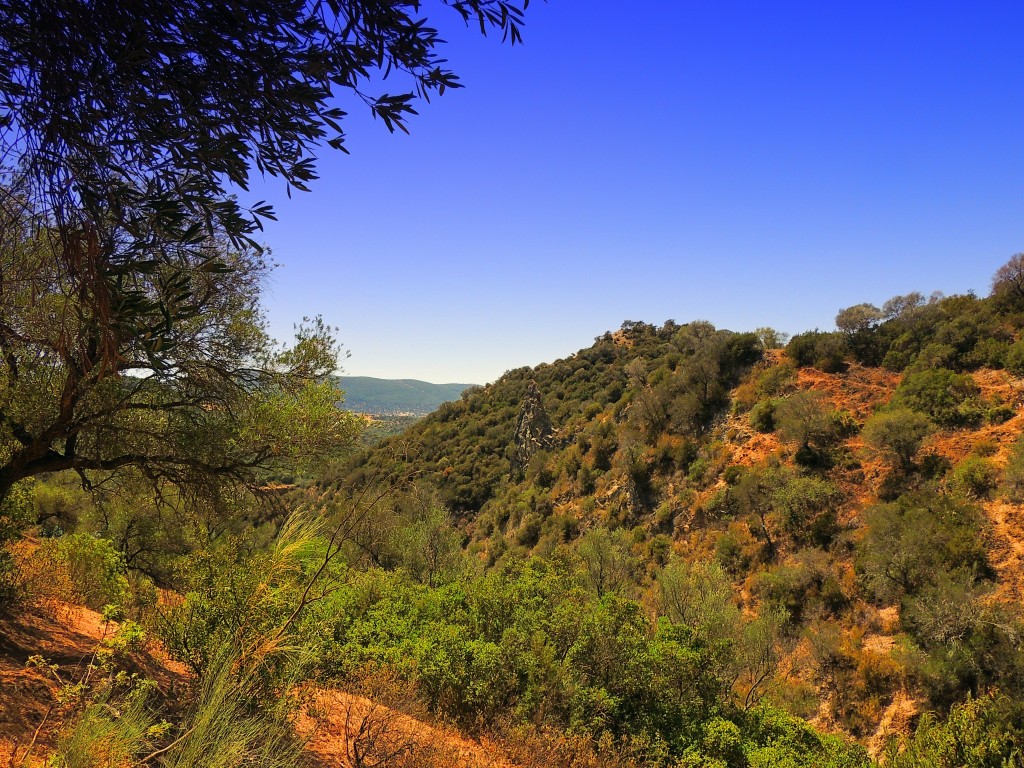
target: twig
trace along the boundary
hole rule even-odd
[[[149,755],[141,759],[140,764],[144,764],[157,757],[166,753],[190,735],[197,726],[193,725],[172,742],[166,746],[149,754]]]
[[[21,766],[25,766],[37,740],[39,735],[55,704],[51,703],[38,726],[35,730],[26,752],[20,764]],[[12,766],[13,764],[13,755],[12,757]]]

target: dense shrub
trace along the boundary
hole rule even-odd
[[[1001,494],[1008,500],[1015,503],[1024,503],[1024,438],[1019,437],[1011,447],[1000,488]]]
[[[978,456],[970,456],[963,461],[954,468],[948,480],[948,484],[951,490],[968,498],[977,499],[986,498],[997,485],[997,470],[991,461]]]
[[[981,536],[983,516],[974,504],[925,491],[904,495],[893,503],[878,505],[866,511],[867,534],[858,545],[856,561],[870,594],[881,600],[899,600],[903,595],[915,594],[930,584],[942,573],[963,570],[977,578],[989,578],[991,574]]]
[[[22,576],[30,596],[57,599],[98,610],[109,604],[124,606],[129,597],[129,589],[122,555],[111,542],[85,533],[74,533],[43,541],[24,564]]]
[[[846,340],[842,334],[812,331],[793,336],[786,348],[787,357],[800,367],[814,367],[826,373],[834,373],[841,372],[844,368],[844,357],[847,351]]]
[[[14,562],[7,545],[17,539],[21,532],[32,520],[34,509],[33,499],[34,479],[17,484],[10,490],[0,506],[0,611],[16,597],[18,576],[15,572]]]
[[[769,433],[775,430],[775,413],[778,401],[771,399],[761,401],[754,405],[749,414],[749,422],[752,427],[759,432],[764,433]]]
[[[969,375],[956,373],[947,369],[939,368],[914,371],[906,375],[894,395],[892,403],[925,414],[941,426],[953,428],[969,426],[978,423],[984,415],[984,408],[979,397],[980,389]]]
[[[895,461],[898,466],[905,469],[910,467],[922,441],[933,429],[930,419],[925,415],[905,408],[878,411],[865,422],[862,434],[867,443],[889,454]]]
[[[947,718],[942,720],[933,713],[924,713],[913,734],[905,740],[892,741],[885,753],[884,764],[893,768],[1021,768],[1024,764],[1024,753],[1020,747],[1024,742],[1024,713],[1019,702],[998,693],[968,700],[952,708]]]

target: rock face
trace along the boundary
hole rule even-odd
[[[552,443],[553,429],[550,419],[543,406],[542,400],[535,382],[531,381],[528,386],[518,419],[513,438],[514,451],[511,461],[511,471],[513,475],[521,475],[532,457],[539,451],[549,447]]]

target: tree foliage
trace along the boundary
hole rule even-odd
[[[258,297],[267,269],[262,257],[251,250],[235,250],[226,242],[205,238],[199,252],[167,244],[161,248],[164,264],[142,274],[129,268],[113,277],[120,287],[113,296],[87,276],[89,260],[67,264],[57,234],[21,209],[2,206],[5,225],[0,230],[0,351],[0,499],[22,478],[71,469],[79,473],[84,484],[128,467],[138,467],[152,482],[169,481],[181,487],[216,489],[224,482],[241,482],[254,488],[261,483],[261,471],[284,464],[293,465],[350,443],[358,428],[356,418],[334,407],[341,395],[325,379],[336,367],[338,350],[329,329],[317,319],[300,327],[292,347],[277,347],[267,334]]]
[[[0,166],[22,165],[42,208],[51,213],[68,237],[88,227],[127,232],[138,244],[155,237],[188,243],[198,228],[225,232],[237,244],[273,213],[261,203],[246,211],[224,194],[231,186],[245,189],[252,170],[283,178],[290,188],[304,189],[315,176],[315,153],[322,144],[342,148],[344,111],[335,100],[346,93],[391,129],[405,129],[415,101],[461,85],[439,52],[444,40],[423,15],[420,2],[228,0],[212,4],[191,0],[155,0],[141,13],[118,2],[81,3],[70,0],[4,0],[0,24]],[[446,6],[483,33],[494,28],[513,44],[520,41],[526,0],[442,0],[434,10]],[[380,92],[389,73],[403,77],[397,93]]]
[[[933,430],[931,422],[926,415],[904,408],[878,411],[866,421],[862,433],[867,443],[890,455],[895,461],[898,467],[905,469],[909,468],[922,442]]]

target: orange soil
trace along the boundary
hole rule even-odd
[[[456,766],[463,768],[514,768],[503,756],[495,743],[471,741],[450,728],[428,724],[363,697],[336,690],[319,690],[313,692],[311,704],[297,718],[296,725],[298,732],[309,739],[307,749],[324,768],[352,768],[351,757],[356,748],[363,749],[368,758],[380,759],[384,755],[395,754],[394,758],[385,764],[398,768]]]
[[[116,623],[104,623],[100,614],[83,607],[56,603],[19,607],[16,613],[0,618],[0,765],[42,768],[55,743],[59,731],[74,713],[56,700],[62,684],[53,675],[29,662],[30,657],[39,656],[58,667],[56,673],[65,684],[81,679],[101,642],[116,632]],[[377,738],[378,746],[399,742],[409,747],[397,761],[387,763],[398,768],[426,768],[457,765],[469,768],[514,768],[514,764],[503,757],[496,744],[473,742],[451,729],[425,723],[361,697],[336,690],[311,689],[307,704],[295,719],[298,732],[307,738],[312,764],[329,768],[351,768],[348,754],[363,727],[364,734],[384,730],[383,738]],[[129,671],[137,671],[155,681],[165,707],[172,708],[191,681],[186,667],[170,659],[157,642],[151,642],[143,652],[133,653],[126,663]]]
[[[878,405],[888,401],[899,382],[900,375],[881,368],[868,368],[854,364],[841,374],[827,374],[811,368],[799,368],[797,383],[799,388],[805,390],[814,390],[825,395],[833,407],[849,411],[860,421],[868,417]]]

